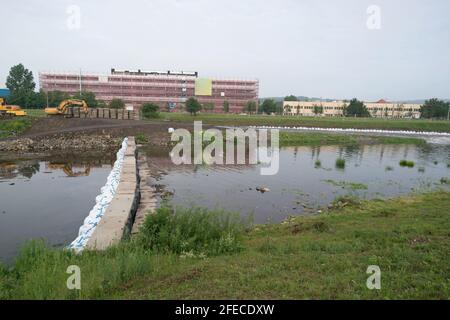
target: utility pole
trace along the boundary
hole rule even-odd
[[[81,68],[80,67],[79,76],[79,87],[80,95],[81,97],[82,87],[82,82],[81,78],[82,74],[81,72]]]

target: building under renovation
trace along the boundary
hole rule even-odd
[[[111,68],[111,73],[106,75],[93,74],[39,72],[40,87],[45,91],[60,91],[72,94],[82,91],[92,91],[98,99],[108,103],[114,98],[122,99],[128,107],[139,107],[148,102],[156,103],[163,109],[168,109],[173,111],[182,110],[185,102],[189,97],[194,97],[204,106],[212,112],[221,112],[225,101],[229,102],[229,112],[240,113],[249,100],[258,102],[259,80],[218,79],[204,78],[199,77],[197,72],[145,72],[140,70],[134,71],[119,71]]]

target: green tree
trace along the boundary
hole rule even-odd
[[[159,116],[159,112],[158,114],[159,108],[160,107],[156,104],[152,103],[145,103],[142,107],[141,111],[144,118],[158,118]]]
[[[265,99],[261,106],[261,111],[267,114],[275,113],[277,110],[277,103],[272,99]]]
[[[6,83],[7,88],[11,91],[12,94],[20,90],[30,91],[34,91],[36,85],[35,84],[32,72],[25,68],[23,64],[19,64],[12,67],[7,78]]]
[[[88,107],[89,107],[93,108],[98,107],[98,102],[94,93],[89,91],[82,91],[73,95],[73,98],[76,99],[83,100],[87,103]]]
[[[229,102],[225,100],[223,103],[223,107],[222,105],[223,111],[224,113],[228,113],[229,111],[229,106],[230,106]]]
[[[450,103],[436,98],[426,100],[424,104],[420,107],[421,118],[446,118],[448,119],[450,107]]]
[[[97,108],[107,108],[108,106],[108,104],[103,100],[97,100]]]
[[[323,114],[323,107],[322,105],[318,106],[319,105],[314,105],[313,110],[313,111],[315,115],[322,114]]]
[[[188,112],[192,115],[196,115],[202,108],[201,104],[198,101],[198,100],[193,97],[190,97],[186,102],[186,111]]]
[[[118,98],[114,98],[109,104],[109,108],[116,109],[123,109],[125,108],[125,104],[123,100]]]
[[[370,117],[370,114],[363,102],[358,100],[355,98],[349,102],[348,106],[345,107],[344,111],[344,115],[348,117]]]
[[[7,100],[9,104],[16,104],[24,108],[31,108],[35,107],[36,101],[36,94],[34,91],[36,84],[35,84],[32,72],[25,68],[23,64],[18,64],[11,68],[7,77],[6,84],[7,88],[11,91],[11,95],[9,96]]]
[[[251,114],[255,112],[256,112],[257,106],[255,101],[248,101],[245,107],[244,108],[244,112],[247,112]]]
[[[214,103],[204,103],[203,106],[203,110],[205,110],[207,112],[211,112],[213,111],[215,107]]]
[[[288,95],[290,96],[286,96],[284,99],[284,101],[298,101],[298,98],[297,97],[293,95]]]

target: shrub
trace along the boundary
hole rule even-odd
[[[158,118],[159,116],[158,109],[159,111],[159,106],[153,103],[147,103],[143,105],[141,110],[144,118]]]
[[[337,158],[339,159],[336,159],[336,163],[335,164],[336,168],[340,169],[344,169],[345,167],[345,159],[341,158]]]
[[[157,252],[166,253],[174,253],[186,256],[200,256],[215,255],[235,252],[240,249],[240,238],[246,225],[240,220],[239,215],[226,213],[219,211],[210,211],[200,208],[178,210],[175,212],[171,209],[166,207],[162,207],[154,214],[148,216],[140,231],[137,242],[146,249]]]
[[[123,100],[122,99],[114,98],[109,104],[109,108],[116,109],[123,109],[125,108],[125,104]]]

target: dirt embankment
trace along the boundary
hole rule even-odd
[[[118,148],[122,139],[126,136],[131,136],[144,135],[151,144],[163,146],[168,144],[170,137],[168,130],[170,127],[192,129],[192,124],[175,123],[163,121],[155,122],[127,120],[99,119],[85,119],[52,117],[54,118],[44,118],[36,120],[31,127],[18,137],[7,139],[0,141],[0,151],[21,152],[36,152],[62,150],[73,150],[77,151],[96,150],[110,150]]]

